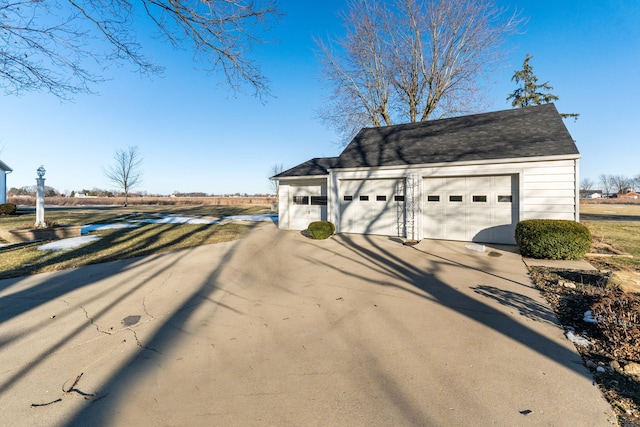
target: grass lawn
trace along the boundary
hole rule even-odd
[[[139,227],[95,231],[89,234],[99,235],[100,239],[73,249],[50,251],[41,251],[37,249],[43,242],[12,246],[0,247],[0,279],[14,277],[43,272],[67,269],[92,264],[183,249],[208,244],[218,243],[237,239],[252,226],[238,223],[216,224],[159,224],[139,223]],[[265,206],[136,206],[127,208],[119,207],[47,207],[45,214],[46,222],[61,225],[80,225],[121,222],[124,218],[137,219],[159,217],[167,215],[187,216],[201,218],[217,219],[223,216],[246,214],[269,213],[269,208]],[[7,217],[0,217],[0,227],[29,227],[35,223],[35,214],[32,209],[19,211],[19,215]]]
[[[580,211],[582,219],[589,219],[594,217],[605,218],[619,219],[622,217],[629,217],[632,219],[640,220],[640,204],[616,204],[592,203],[584,204],[580,204]]]
[[[601,270],[610,270],[616,273],[612,280],[624,290],[640,293],[640,237],[640,205],[587,204],[580,205],[582,223],[589,229],[593,237],[594,248],[600,245],[608,245],[614,249],[630,256],[631,257],[612,256],[606,257],[596,256],[589,256],[588,261],[593,265]]]
[[[632,256],[632,258],[622,257],[599,258],[601,262],[605,262],[613,268],[628,269],[640,272],[640,221],[635,222],[625,221],[592,221],[583,221],[592,234],[594,243],[605,243],[616,249]]]

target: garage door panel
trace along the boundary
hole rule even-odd
[[[466,228],[464,224],[460,223],[448,223],[443,225],[443,229],[442,238],[449,240],[467,240],[466,233]]]
[[[439,178],[424,178],[423,183],[423,234],[425,238],[502,243],[514,243],[514,233],[518,215],[518,196],[517,192],[518,182],[516,174],[489,176]],[[429,194],[435,200],[436,192],[440,197],[441,202],[430,202]]]
[[[485,229],[481,229],[476,232],[476,233],[469,236],[467,240],[471,241],[486,242],[491,242],[493,239],[493,234],[491,230],[486,228]]]
[[[425,234],[429,234],[430,238],[437,239],[443,239],[444,235],[443,234],[443,226],[439,220],[437,221],[439,222],[434,221],[426,224],[424,230]]]
[[[424,184],[423,190],[428,194],[441,192],[445,187],[445,182],[444,178],[430,178],[427,183],[426,181]]]
[[[473,178],[467,178],[466,180],[468,187],[467,187],[469,191],[484,191],[492,185],[492,177],[475,177]]]
[[[341,202],[340,219],[340,231],[350,233],[387,235],[394,236],[405,236],[405,210],[404,197],[400,197],[397,201],[395,196],[404,196],[404,181],[396,179],[373,179],[371,180],[345,180],[340,182],[340,198]],[[352,200],[345,200],[345,196],[350,197]]]
[[[508,189],[512,188],[513,184],[514,177],[509,175],[506,175],[502,176],[496,176],[492,177],[493,181],[493,185],[495,189],[504,188]]]
[[[470,209],[466,209],[465,214],[465,219],[466,223],[471,224],[486,224],[491,222],[492,216],[492,211],[487,208],[480,209],[476,208],[472,208]]]
[[[340,182],[341,188],[345,194],[350,194],[354,193],[357,188],[359,187],[358,182],[351,180],[343,180]]]
[[[447,190],[450,191],[462,191],[466,190],[467,185],[466,180],[465,178],[445,178],[443,183]]]
[[[513,217],[513,212],[511,209],[507,210],[498,209],[494,209],[493,212],[495,222],[500,223],[509,223],[512,221]]]
[[[464,223],[466,220],[466,212],[463,206],[449,206],[445,209],[444,216],[447,222],[457,222]]]

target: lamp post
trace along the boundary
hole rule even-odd
[[[35,228],[45,228],[46,226],[44,215],[44,184],[45,180],[44,176],[46,171],[42,164],[37,170],[38,179],[36,178],[37,185],[36,206],[36,217]]]

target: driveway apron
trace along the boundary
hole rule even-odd
[[[521,258],[508,247],[486,247],[482,253],[459,242],[426,241],[407,247],[397,239],[379,236],[341,235],[315,242],[296,232],[277,230],[273,224],[262,224],[239,241],[29,277],[0,281],[0,424],[19,426],[219,426],[322,426],[419,425],[586,426],[615,425],[615,417],[539,292],[532,286]]]

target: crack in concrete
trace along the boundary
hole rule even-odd
[[[61,301],[65,303],[70,307],[77,307],[81,309],[85,314],[85,317],[89,320],[90,324],[94,326],[98,332],[108,335],[112,335],[112,333],[111,332],[102,330],[99,326],[89,314],[88,312],[83,306],[79,305],[75,306],[70,303],[67,301],[62,299]]]
[[[155,320],[156,318],[156,317],[149,313],[147,309],[146,302],[146,298],[147,296],[145,295],[142,300],[142,304],[144,313],[152,319]],[[153,291],[154,290],[150,291],[153,292]]]
[[[160,351],[154,348],[143,345],[139,339],[137,335],[136,331],[130,328],[128,328],[126,329],[133,333],[136,343],[140,348],[158,353],[158,354],[162,354]]]
[[[168,272],[170,273],[163,279],[161,283],[150,290],[142,299],[142,304],[144,312],[144,313],[152,319],[156,320],[156,316],[153,315],[148,311],[146,303],[146,298],[153,293],[159,288],[165,285],[167,281],[171,278],[172,274],[172,272]]]

